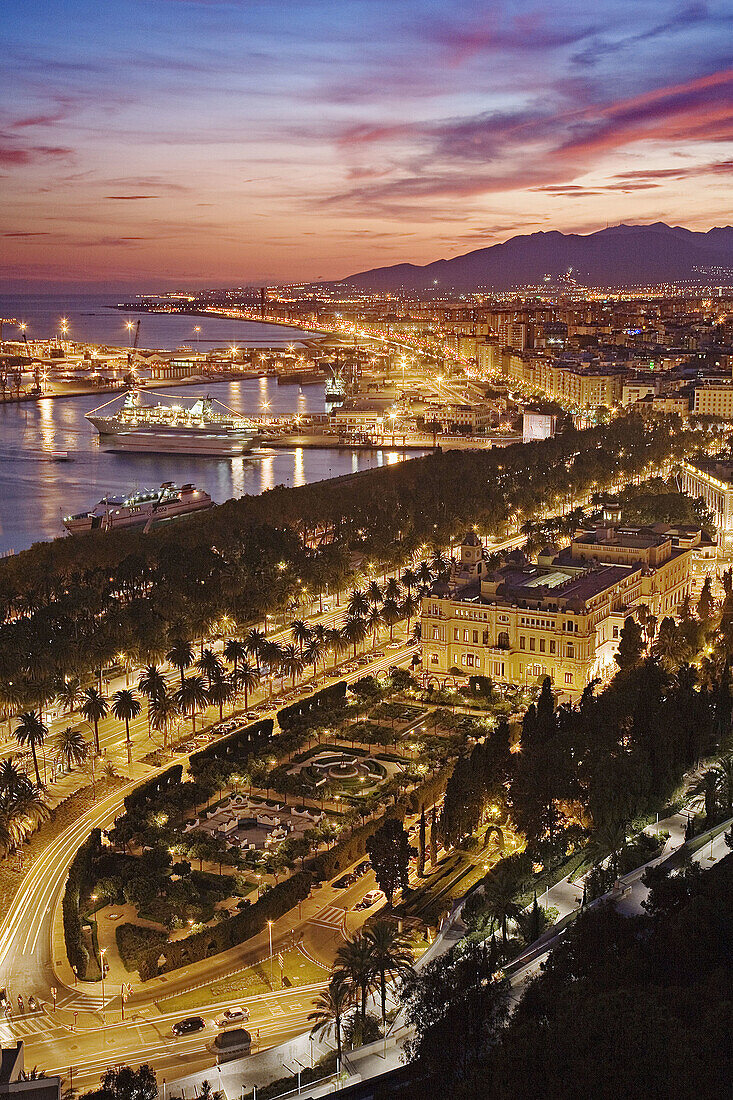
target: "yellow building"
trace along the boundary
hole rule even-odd
[[[452,670],[468,675],[485,675],[503,684],[536,684],[548,675],[558,689],[577,696],[592,678],[608,678],[616,669],[614,658],[626,616],[637,614],[642,604],[659,619],[672,613],[690,590],[693,544],[700,541],[701,531],[679,538],[662,524],[655,528],[600,527],[580,532],[562,553],[552,546],[541,553],[536,563],[529,561],[520,550],[506,556],[498,568],[488,569],[480,539],[470,532],[464,540],[447,582],[436,584],[431,594],[423,598],[421,611],[423,671],[427,677],[450,675]]]
[[[627,374],[623,367],[585,366],[560,362],[550,357],[531,353],[521,354],[514,353],[508,357],[508,374],[509,380],[534,392],[540,391],[563,404],[582,409],[589,409],[604,406],[610,408],[618,404],[622,398],[624,380]]]

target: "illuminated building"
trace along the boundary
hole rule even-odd
[[[658,620],[672,613],[691,589],[693,552],[704,537],[699,529],[674,530],[666,526],[631,528],[608,524],[580,532],[563,552],[548,546],[533,563],[519,550],[505,556],[498,567],[490,567],[479,538],[471,532],[465,537],[447,582],[438,582],[422,602],[423,671],[426,676],[483,675],[505,684],[536,684],[549,675],[556,687],[575,697],[594,678],[607,679],[616,669],[614,658],[626,616],[637,616],[642,606]]]

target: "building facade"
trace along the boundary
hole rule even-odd
[[[481,543],[473,533],[466,536],[447,582],[436,584],[431,594],[423,598],[421,611],[423,673],[436,678],[459,674],[489,676],[500,684],[537,684],[548,675],[558,689],[574,697],[594,678],[606,679],[617,669],[614,659],[625,617],[637,615],[642,604],[658,619],[671,614],[691,590],[693,550],[703,536],[699,529],[679,537],[661,524],[654,528],[599,527],[580,532],[563,552],[549,546],[531,563],[520,550],[506,556],[498,568],[488,569]]]

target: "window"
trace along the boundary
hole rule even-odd
[[[553,639],[551,639],[549,645],[549,650],[550,654],[555,654],[556,652],[556,641]]]
[[[535,639],[534,637],[530,637],[529,641],[529,645],[530,651],[534,652],[536,647]]]
[[[498,647],[506,649],[510,649],[510,643],[509,636],[507,632],[502,631],[498,634],[497,643]]]
[[[574,647],[573,643],[568,643],[567,648],[567,658],[574,658],[575,654],[574,651]]]
[[[468,654],[466,657],[466,663],[468,667],[473,667],[474,663],[474,658],[472,654]]]
[[[469,631],[466,629],[464,629],[463,634],[463,641],[468,643],[469,639]]]
[[[572,685],[573,679],[572,673],[565,673],[565,684],[568,685]]]
[[[438,664],[439,662],[438,654],[436,653],[432,653],[431,656],[431,664]]]
[[[456,641],[460,639],[460,632],[458,628],[454,628],[454,640],[457,640]]]
[[[439,628],[435,627],[433,627],[433,640],[439,640]]]
[[[539,650],[542,654],[543,653],[545,652],[546,646],[545,640],[543,637],[539,642]]]
[[[484,645],[488,645],[489,643],[489,632],[488,630],[484,630],[482,634],[482,641]]]
[[[477,630],[473,630],[473,644],[478,644],[479,636],[479,634]]]
[[[520,650],[525,650],[526,647],[525,638],[524,636],[520,636]]]

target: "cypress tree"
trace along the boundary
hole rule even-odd
[[[421,810],[419,832],[419,838],[418,873],[420,877],[424,877],[425,869],[426,841],[426,829],[425,808],[423,804]]]

